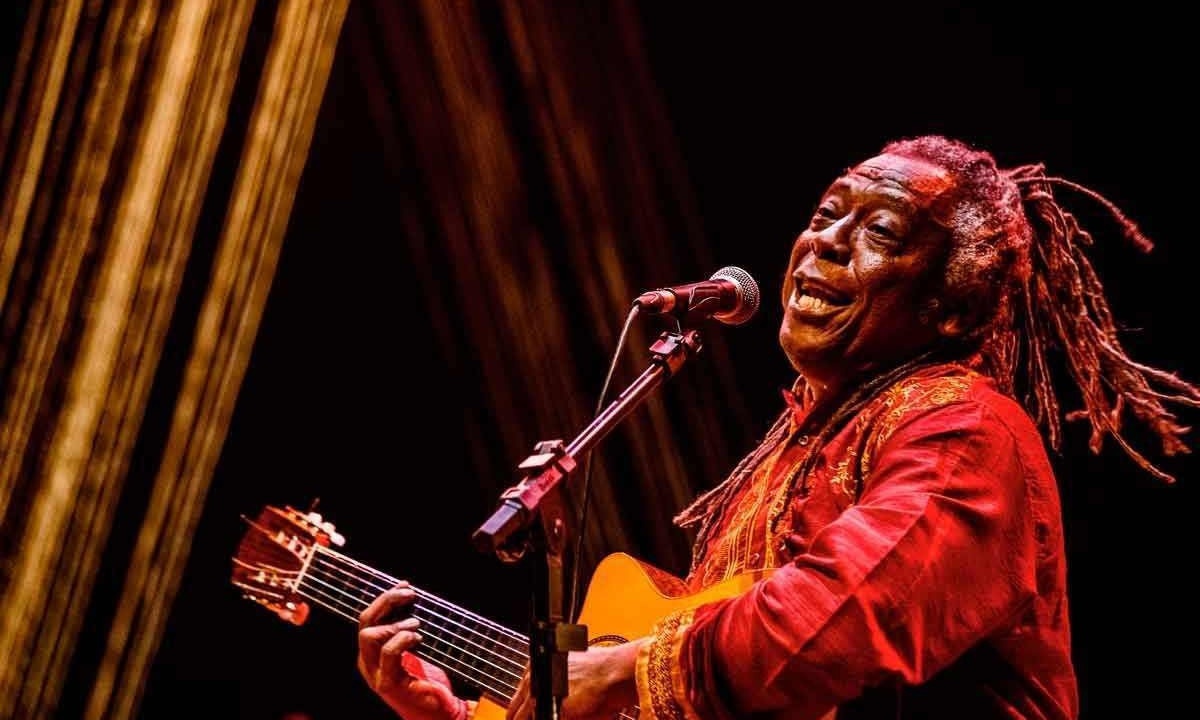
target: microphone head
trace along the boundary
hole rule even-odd
[[[710,280],[723,279],[732,283],[737,289],[739,301],[735,307],[729,311],[713,315],[713,317],[723,323],[731,325],[740,325],[749,320],[757,311],[761,301],[759,287],[755,280],[744,270],[735,266],[728,266],[719,270],[711,276]]]

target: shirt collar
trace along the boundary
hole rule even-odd
[[[806,397],[803,382],[798,378],[791,388],[785,388],[781,390],[784,401],[789,409],[791,422],[793,427],[799,426],[811,412],[812,406],[811,397]]]

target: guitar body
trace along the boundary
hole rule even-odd
[[[590,645],[610,645],[623,643],[650,634],[657,622],[670,614],[743,593],[757,581],[767,576],[769,571],[747,572],[688,595],[681,580],[623,553],[615,553],[606,557],[597,565],[587,589],[578,622],[587,626]],[[504,720],[506,707],[485,695],[480,700],[475,716],[476,720]]]

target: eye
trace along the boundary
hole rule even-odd
[[[892,228],[880,223],[871,223],[867,229],[874,234],[887,239],[892,240],[896,239],[897,233]]]
[[[832,203],[828,202],[819,206],[814,213],[810,225],[814,229],[826,227],[840,217],[839,209]]]

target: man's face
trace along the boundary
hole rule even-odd
[[[784,315],[780,331],[780,343],[796,370],[823,384],[844,382],[869,369],[899,362],[933,344],[938,339],[937,314],[921,313],[939,285],[948,250],[948,233],[930,219],[929,206],[953,184],[948,173],[936,165],[892,155],[882,155],[866,161],[833,183],[823,196],[807,228],[796,238],[784,283]]]

